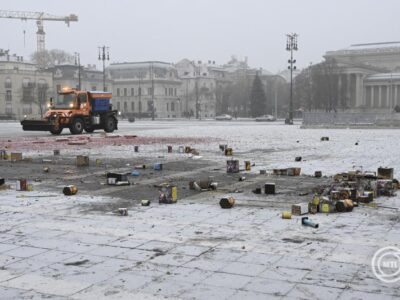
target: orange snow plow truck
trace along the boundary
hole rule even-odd
[[[111,100],[112,94],[108,92],[92,91],[84,91],[68,88],[64,88],[58,92],[58,97],[54,102],[51,97],[48,106],[48,110],[45,114],[43,119],[39,120],[30,119],[25,119],[21,121],[22,129],[28,131],[48,131],[55,135],[60,134],[64,128],[68,128],[72,134],[81,134],[83,130],[90,133],[98,129],[102,129],[106,132],[112,132],[117,129],[118,123],[117,116],[118,112],[112,109]]]

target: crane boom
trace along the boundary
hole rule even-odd
[[[14,11],[0,10],[0,18],[8,18],[26,20],[31,20],[52,21],[64,21],[68,26],[70,22],[74,22],[78,21],[78,16],[74,14],[70,14],[69,16],[60,16],[52,15],[47,13],[41,12],[18,11]]]

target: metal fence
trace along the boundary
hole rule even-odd
[[[303,112],[303,126],[330,126],[334,127],[349,126],[379,126],[400,127],[400,113],[376,112]]]

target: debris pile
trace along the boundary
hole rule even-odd
[[[371,172],[353,171],[336,174],[333,178],[333,182],[326,186],[318,188],[310,202],[297,204],[292,206],[292,215],[300,215],[308,213],[318,213],[351,212],[359,203],[364,204],[369,204],[377,197],[383,196],[390,197],[395,195],[395,191],[399,188],[397,179],[393,179],[393,168],[378,168],[378,172]]]

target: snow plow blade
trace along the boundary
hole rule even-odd
[[[49,131],[53,128],[53,124],[49,123],[48,121],[42,120],[24,120],[20,122],[24,131]]]

